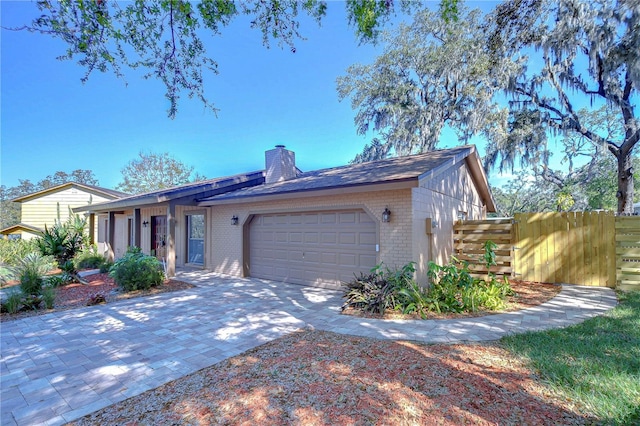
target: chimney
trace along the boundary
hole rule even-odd
[[[266,184],[289,180],[295,178],[297,175],[297,170],[295,164],[295,152],[285,149],[285,145],[276,145],[275,149],[269,150],[265,152],[266,172],[265,182]]]

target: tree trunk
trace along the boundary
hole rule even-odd
[[[621,149],[616,157],[617,157],[618,172],[618,190],[617,194],[618,202],[618,214],[624,214],[629,215],[633,213],[634,186],[633,177],[631,150],[623,150]]]

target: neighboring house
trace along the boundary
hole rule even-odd
[[[634,214],[639,215],[640,215],[640,202],[633,204],[634,210]]]
[[[120,192],[105,188],[73,182],[69,182],[14,199],[13,202],[21,203],[21,223],[1,230],[0,233],[6,238],[14,238],[31,239],[44,230],[45,226],[51,227],[57,221],[67,221],[71,209],[92,204],[115,200],[120,197],[130,195]],[[98,235],[94,231],[93,240],[97,240]]]
[[[453,251],[453,223],[460,218],[480,219],[496,208],[475,146],[468,146],[302,173],[295,165],[295,154],[280,145],[266,153],[266,170],[199,182],[75,209],[106,217],[96,222],[105,238],[108,256],[117,258],[125,252],[127,246],[134,245],[166,262],[168,273],[173,276],[176,267],[193,266],[235,276],[247,276],[333,288],[382,262],[393,269],[415,260],[418,279],[425,280],[428,261],[446,262]]]

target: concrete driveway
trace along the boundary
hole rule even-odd
[[[259,280],[232,278],[204,272],[180,272],[177,278],[198,285],[193,289],[122,301],[106,305],[61,312],[1,323],[0,390],[1,425],[62,424],[171,381],[304,327],[384,339],[405,339],[432,343],[495,340],[509,333],[566,326],[605,312],[618,303],[612,289],[565,285],[560,295],[544,305],[523,311],[462,320],[418,321],[387,321],[340,316],[341,292]]]

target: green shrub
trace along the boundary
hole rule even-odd
[[[66,222],[57,222],[49,229],[45,224],[45,229],[40,237],[35,240],[40,253],[44,255],[53,256],[61,268],[74,268],[73,270],[69,270],[69,272],[75,272],[75,268],[73,264],[67,263],[72,260],[78,252],[88,245],[89,240],[85,230],[86,226],[86,219],[82,218],[76,214],[72,214]]]
[[[365,312],[383,313],[387,310],[395,310],[406,314],[416,313],[425,318],[428,311],[445,312],[473,312],[480,309],[495,310],[504,308],[504,299],[512,292],[506,277],[503,282],[496,280],[495,274],[489,274],[489,280],[475,279],[471,274],[466,263],[458,261],[455,257],[448,265],[440,266],[430,261],[428,272],[431,284],[429,288],[421,287],[414,279],[415,263],[411,262],[399,269],[393,270],[378,264],[369,274],[361,274],[353,280],[344,284],[345,292],[343,296],[346,300],[341,309],[351,308]],[[487,266],[495,265],[495,244],[487,241],[482,259]]]
[[[17,313],[20,309],[22,305],[22,296],[21,292],[17,291],[13,291],[8,295],[6,300],[1,304],[1,308],[2,312],[5,312],[11,314]]]
[[[480,309],[497,310],[504,308],[505,297],[513,293],[506,277],[502,283],[498,281],[493,273],[489,273],[489,280],[475,279],[470,273],[467,262],[461,262],[454,256],[449,264],[440,266],[432,262],[429,263],[428,274],[431,284],[429,295],[433,301],[436,312],[474,312]],[[484,246],[485,251],[482,258],[488,268],[496,263],[494,250],[496,246],[493,242],[487,241]]]
[[[116,284],[125,291],[146,290],[154,286],[160,285],[164,279],[164,275],[161,263],[154,257],[142,254],[139,248],[134,247],[130,247],[124,256],[116,261],[110,271],[109,275],[114,278]]]
[[[15,279],[14,274],[12,268],[7,265],[0,264],[0,287]]]
[[[42,299],[45,305],[46,309],[53,309],[56,296],[56,293],[54,289],[50,287],[46,286],[42,288]]]
[[[420,286],[414,281],[412,280],[405,286],[399,289],[398,294],[403,313],[406,314],[415,313],[419,314],[424,320],[426,317],[426,313],[435,309],[435,303],[428,293],[427,289]]]
[[[100,273],[109,273],[114,264],[113,262],[107,260],[106,259],[100,267]]]
[[[43,281],[43,277],[53,268],[53,262],[50,257],[42,256],[37,253],[30,253],[21,260],[18,263],[13,269],[13,273],[20,283],[20,289],[24,295],[32,295],[36,296],[41,294]]]
[[[41,294],[43,282],[43,278],[35,272],[31,270],[28,270],[23,273],[20,278],[20,286],[21,292],[25,295],[32,295],[36,296]]]
[[[58,275],[50,275],[45,278],[45,284],[52,288],[56,288],[64,286],[74,281],[74,277],[67,273],[63,273]]]
[[[0,239],[0,264],[7,266],[14,266],[18,264],[20,260],[24,258],[27,254],[39,251],[38,250],[35,239],[27,240],[20,239],[14,240],[10,240]]]
[[[42,302],[42,296],[38,295],[24,295],[23,293],[21,301],[22,305],[22,309],[20,310],[37,310],[40,306]]]
[[[84,249],[77,253],[74,259],[75,268],[79,270],[82,269],[98,269],[102,267],[106,260],[103,255],[99,254],[95,245],[88,248]]]
[[[348,307],[366,312],[383,313],[387,310],[394,310],[406,313],[418,313],[424,317],[426,313],[432,306],[432,302],[428,296],[426,290],[420,287],[413,278],[415,271],[415,263],[411,262],[398,269],[392,270],[381,265],[377,265],[369,274],[361,274],[353,280],[344,284],[346,288],[343,296],[346,300],[342,307],[343,311]]]

